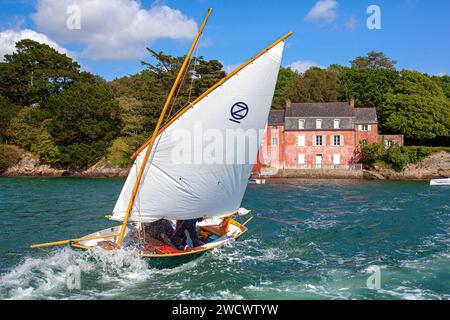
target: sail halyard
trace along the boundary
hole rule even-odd
[[[137,194],[146,165],[151,153],[154,142],[158,135],[159,130],[163,121],[171,100],[175,92],[187,66],[193,52],[198,42],[203,31],[207,21],[212,11],[212,8],[209,8],[204,20],[182,65],[175,81],[168,96],[165,104],[157,123],[149,143],[149,147],[145,153],[143,160],[136,178],[134,184],[133,188],[128,204],[126,212],[124,216],[122,225],[117,242],[118,246],[122,246],[122,244],[129,218],[132,211]]]
[[[217,217],[235,213],[239,208],[252,167],[251,161],[243,165],[234,163],[226,165],[177,165],[171,162],[171,152],[175,146],[171,137],[175,130],[193,130],[194,120],[198,120],[210,128],[239,128],[229,118],[230,106],[238,101],[246,100],[252,108],[252,115],[242,127],[246,129],[264,129],[272,100],[284,45],[284,40],[291,34],[289,33],[245,63],[223,81],[218,83],[180,112],[159,130],[158,153],[155,145],[147,145],[139,153],[114,209],[112,220],[123,221],[125,217],[125,204],[138,171],[143,173],[143,182],[139,191],[140,203],[139,208],[134,208],[131,221],[149,222],[163,218],[181,220],[207,216]],[[152,154],[152,164],[143,169],[147,152]]]

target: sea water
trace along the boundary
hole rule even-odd
[[[236,242],[208,253],[189,263],[170,269],[158,269],[149,267],[146,260],[122,254],[115,255],[76,251],[65,246],[45,249],[29,249],[30,244],[78,237],[115,224],[103,217],[111,212],[124,180],[118,179],[30,178],[0,178],[0,299],[450,299],[450,187],[430,187],[427,182],[402,182],[347,180],[287,180],[269,181],[266,185],[249,185],[242,206],[253,210],[255,217],[249,224],[250,231]]]

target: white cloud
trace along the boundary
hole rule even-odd
[[[60,46],[55,42],[51,40],[45,35],[29,29],[19,30],[13,30],[11,29],[0,32],[0,59],[3,59],[4,55],[13,53],[15,50],[16,41],[17,42],[24,39],[29,39],[34,40],[38,42],[46,44],[58,51],[68,55],[73,56],[68,50]]]
[[[319,0],[315,5],[309,12],[305,18],[306,21],[315,22],[322,22],[329,23],[333,21],[336,17],[336,9],[338,5],[337,0]]]
[[[441,77],[449,75],[445,72],[441,72],[434,75],[440,77]]]
[[[222,62],[223,67],[224,65],[223,70],[228,74],[230,73],[240,66],[240,64],[235,64],[227,65]]]
[[[147,10],[142,7],[139,1],[133,0],[38,0],[37,7],[37,12],[33,15],[33,19],[37,26],[37,30],[46,34],[62,43],[83,45],[84,49],[80,55],[95,60],[119,60],[143,57],[146,53],[145,47],[150,45],[153,41],[163,38],[182,40],[191,39],[196,35],[197,25],[195,21],[185,16],[179,11],[164,5],[156,4]],[[69,15],[67,11],[68,6],[78,6],[81,14],[81,29],[70,30],[66,25]]]
[[[346,30],[350,31],[354,31],[356,28],[357,23],[357,19],[353,16],[346,20],[345,25]]]
[[[302,61],[298,61],[294,62],[288,66],[288,67],[294,71],[298,72],[298,73],[302,74],[309,69],[313,67],[324,68],[326,68],[325,67],[313,61],[309,60],[306,60]]]

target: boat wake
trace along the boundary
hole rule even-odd
[[[138,257],[133,257],[123,252],[113,255],[108,253],[96,252],[79,252],[65,248],[53,252],[43,257],[27,257],[17,266],[0,276],[0,299],[64,299],[69,297],[73,299],[104,298],[115,296],[117,290],[121,291],[146,280],[152,276],[152,271],[144,260]]]

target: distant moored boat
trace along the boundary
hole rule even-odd
[[[430,186],[437,186],[446,185],[450,185],[450,176],[449,178],[435,179],[430,180]]]

